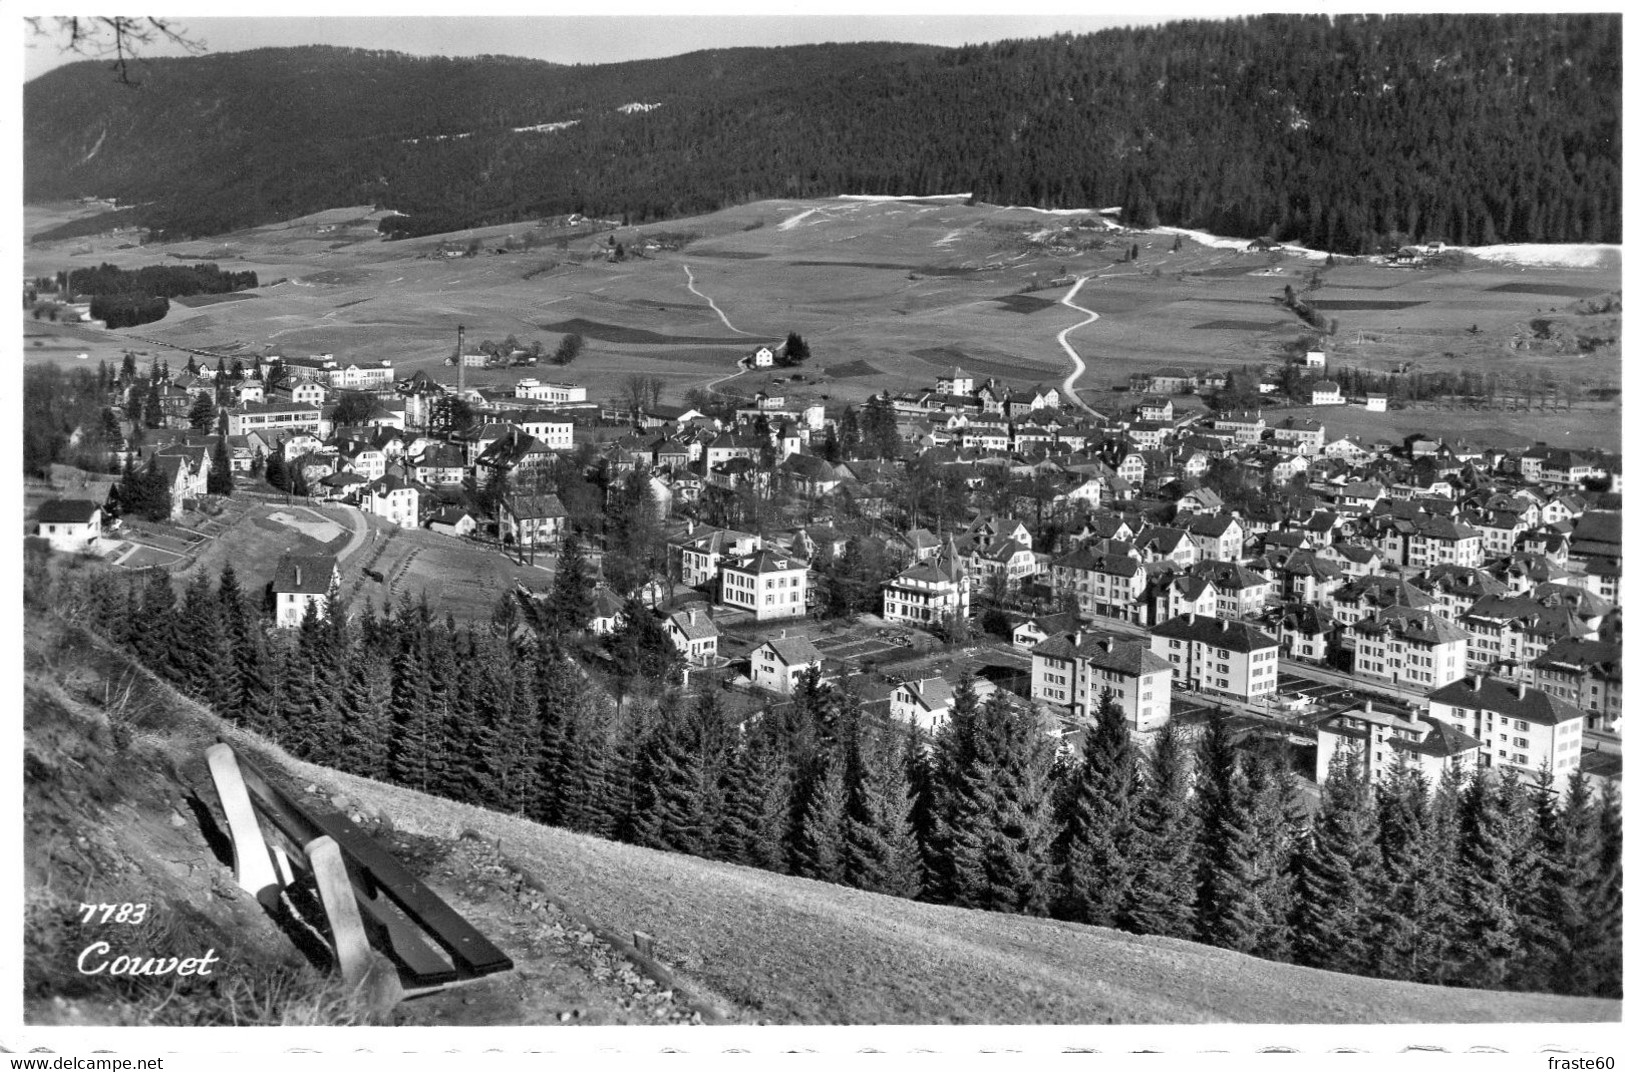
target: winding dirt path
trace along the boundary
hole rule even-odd
[[[1086,368],[1084,361],[1068,340],[1068,335],[1078,328],[1090,325],[1100,318],[1100,314],[1076,304],[1072,300],[1089,277],[1085,276],[1079,279],[1061,300],[1063,305],[1086,314],[1088,318],[1060,331],[1055,340],[1068,354],[1075,366],[1073,371],[1062,384],[1062,391],[1073,403],[1098,419],[1104,419],[1102,414],[1081,401],[1076,392],[1075,384]]]
[[[736,327],[710,297],[702,293],[696,288],[693,273],[687,264],[682,266],[688,280],[687,287],[692,293],[706,301],[728,329],[738,334],[745,335],[751,334]],[[745,359],[741,357],[739,368],[733,373],[721,376],[702,385],[701,390],[707,392],[711,391],[719,384],[744,374],[749,368],[743,364]]]

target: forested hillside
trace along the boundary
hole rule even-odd
[[[1371,250],[1386,240],[1439,238],[1452,243],[1620,241],[1620,16],[1595,15],[1256,17],[957,48],[872,44],[708,51],[662,60],[574,68],[505,58],[435,59],[331,48],[269,50],[150,62],[133,90],[90,62],[57,69],[25,86],[25,195],[30,201],[94,195],[140,204],[139,221],[172,237],[208,234],[342,204],[378,203],[407,214],[413,234],[574,211],[645,221],[766,197],[969,192],[990,202],[1061,207],[1122,205],[1129,221],[1197,226],[1232,235],[1265,234],[1349,253]]]

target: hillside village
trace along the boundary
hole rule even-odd
[[[1102,695],[1116,698],[1137,735],[1219,704],[1245,720],[1250,732],[1314,744],[1321,776],[1339,743],[1355,741],[1373,775],[1400,749],[1434,775],[1450,760],[1518,772],[1619,778],[1620,457],[1542,446],[1509,452],[1411,434],[1398,444],[1328,436],[1309,408],[1275,415],[1267,381],[1249,409],[1220,409],[1230,377],[1172,367],[1137,376],[1118,414],[1088,415],[1053,385],[1008,385],[955,370],[835,417],[815,398],[695,396],[691,406],[661,406],[640,398],[593,401],[576,385],[522,379],[510,388],[474,388],[322,355],[164,367],[101,373],[126,475],[105,501],[53,499],[39,507],[36,532],[56,551],[106,552],[119,544],[120,495],[145,481],[160,505],[142,504],[153,520],[176,520],[235,487],[360,509],[378,526],[431,530],[478,553],[554,562],[568,534],[598,567],[591,632],[615,634],[635,603],[654,614],[685,670],[758,697],[789,696],[809,669],[840,678],[873,709],[933,731],[945,722],[959,671],[974,670],[978,687],[1036,707],[1057,735],[1083,728]],[[277,575],[277,625],[294,629],[355,562],[286,563]],[[1332,378],[1309,383],[1310,406],[1347,404]],[[1294,365],[1324,376],[1326,354],[1309,350]]]

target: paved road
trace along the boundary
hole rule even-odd
[[[359,550],[367,539],[369,528],[366,518],[366,512],[356,507],[345,504],[329,504],[343,507],[355,518],[356,527],[344,549],[337,555],[341,563],[349,560],[352,555]]]

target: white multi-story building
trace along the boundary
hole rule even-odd
[[[568,451],[574,448],[574,423],[568,415],[541,411],[529,411],[511,419],[511,423],[517,424],[523,431],[539,440],[549,449],[555,451]]]
[[[809,564],[789,556],[764,549],[741,559],[724,561],[720,571],[719,585],[722,604],[750,611],[759,620],[806,616]]]
[[[1477,766],[1482,743],[1446,722],[1417,710],[1384,701],[1367,700],[1319,718],[1314,724],[1317,732],[1316,782],[1325,782],[1338,750],[1353,750],[1365,779],[1374,783],[1388,771],[1397,755],[1409,767],[1419,770],[1430,786],[1435,786],[1449,765],[1458,762],[1464,771]]]
[[[396,524],[405,529],[415,529],[419,527],[419,488],[397,476],[387,475],[378,479],[366,487],[361,496],[361,508],[366,511]]]
[[[1468,633],[1446,618],[1431,611],[1392,605],[1354,623],[1351,632],[1355,639],[1354,672],[1360,676],[1378,678],[1402,687],[1421,690],[1438,688],[1465,675],[1468,667]]]
[[[515,387],[515,397],[521,399],[532,399],[550,404],[585,404],[587,400],[586,388],[577,384],[541,382],[530,378],[519,380]]]
[[[1230,696],[1252,703],[1260,703],[1277,692],[1278,640],[1258,628],[1241,622],[1189,614],[1156,624],[1150,631],[1153,652],[1173,666],[1173,682],[1193,688]]]
[[[928,562],[906,569],[883,588],[883,620],[920,626],[961,618],[968,614],[971,594],[971,577],[969,571],[960,567],[956,558],[942,566]]]
[[[1581,760],[1585,713],[1573,703],[1520,682],[1478,674],[1451,683],[1427,695],[1429,715],[1482,742],[1481,765],[1493,768],[1511,767],[1526,778],[1548,765],[1559,786]]]
[[[1094,711],[1102,698],[1115,699],[1133,731],[1152,731],[1168,720],[1170,709],[1173,666],[1153,652],[1148,642],[1079,630],[1050,637],[1032,648],[1031,695],[1034,701],[1065,708],[1075,717],[1085,717]]]

